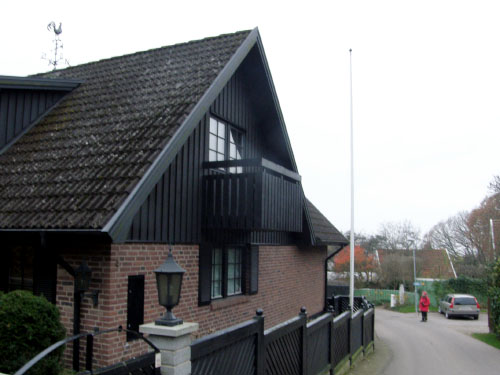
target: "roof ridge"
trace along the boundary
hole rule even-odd
[[[170,45],[166,45],[159,47],[152,48],[145,50],[128,53],[122,55],[109,57],[87,62],[80,64],[60,69],[28,75],[27,77],[33,78],[40,77],[44,77],[49,76],[55,73],[60,74],[58,73],[67,72],[73,69],[92,65],[120,59],[124,58],[128,58],[134,56],[139,56],[145,54],[153,53],[157,51],[173,48],[178,48],[186,45],[199,43],[222,38],[227,37],[235,36],[239,34],[248,34],[253,30],[242,30],[232,33],[226,33],[214,36],[191,40],[186,42],[182,42],[176,43]]]

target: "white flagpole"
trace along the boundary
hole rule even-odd
[[[353,105],[352,82],[352,49],[349,50],[350,56],[350,141],[351,145],[350,149],[351,155],[351,218],[350,241],[350,300],[351,312],[354,313],[354,246],[354,154],[353,150],[354,146],[353,139]]]

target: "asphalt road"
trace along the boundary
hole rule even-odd
[[[375,352],[351,371],[350,375],[462,375],[480,374],[485,375],[500,375],[500,351],[471,337],[471,332],[488,332],[486,313],[481,315],[478,321],[463,319],[448,319],[437,313],[429,313],[428,322],[422,323],[416,314],[403,314],[381,309],[376,309],[375,338]]]

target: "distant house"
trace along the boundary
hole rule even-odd
[[[378,265],[374,255],[367,253],[365,249],[361,246],[357,245],[354,250],[355,270],[355,278],[364,282],[370,282],[375,280],[377,276],[377,269]],[[335,284],[339,284],[339,280],[348,279],[350,272],[350,246],[346,245],[334,258],[333,268],[328,279],[332,281],[336,279]]]
[[[433,249],[429,250],[419,250],[415,251],[415,255],[417,267],[417,278],[426,279],[447,279],[456,277],[455,271],[451,259],[448,255],[447,251],[443,249]],[[413,259],[413,251],[409,250],[394,250],[380,249],[376,251],[376,257],[380,266],[393,255],[398,255],[412,261]]]
[[[87,295],[82,299],[81,331],[114,328],[120,325],[136,330],[141,323],[155,320],[164,309],[158,305],[154,271],[164,261],[171,246],[175,260],[187,271],[184,277],[180,304],[173,311],[180,318],[200,324],[199,336],[250,319],[258,307],[264,310],[267,328],[295,316],[304,305],[310,315],[323,311],[325,296],[325,262],[328,246],[337,249],[348,242],[305,197],[258,29],[145,51],[24,78],[0,76],[0,239],[2,243],[0,290],[27,289],[45,296],[58,306],[69,336],[73,333],[74,271],[84,260],[92,270],[91,291],[99,291],[97,306]],[[95,347],[97,365],[107,365],[144,351],[142,343],[118,334],[105,337]]]

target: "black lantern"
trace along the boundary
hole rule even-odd
[[[91,269],[90,269],[85,261],[83,261],[80,265],[75,271],[75,291],[78,292],[84,292],[88,291],[90,287],[91,275],[92,274]]]
[[[173,326],[183,323],[182,319],[176,318],[171,309],[179,303],[183,275],[186,271],[177,264],[174,259],[170,248],[167,259],[159,268],[154,271],[156,275],[159,303],[167,309],[165,316],[154,323],[158,325]]]

